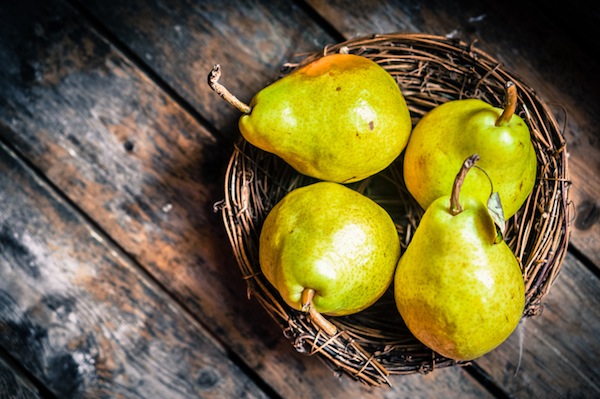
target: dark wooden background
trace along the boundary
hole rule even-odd
[[[21,0],[0,2],[0,398],[193,398],[197,397],[368,398],[591,398],[600,396],[600,118],[597,51],[600,14],[592,1],[570,1],[551,6],[541,1],[414,1],[301,1]],[[238,133],[238,112],[209,91],[205,77],[214,63],[221,63],[227,87],[245,101],[276,77],[282,65],[300,53],[318,51],[329,44],[364,35],[394,32],[422,32],[471,40],[528,83],[549,104],[563,128],[569,146],[573,219],[570,247],[561,272],[545,301],[542,314],[529,319],[501,347],[466,367],[440,369],[426,375],[392,376],[392,387],[370,388],[345,377],[339,378],[317,358],[297,354],[278,327],[254,299],[249,300],[219,215],[212,206],[223,198],[223,175]]]

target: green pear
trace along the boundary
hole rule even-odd
[[[220,74],[217,64],[209,76],[210,87],[243,112],[238,124],[242,135],[248,142],[265,151],[278,155],[300,173],[322,180],[345,183],[361,180],[386,168],[406,147],[412,126],[408,107],[396,81],[384,68],[368,58],[351,54],[331,54],[320,58],[296,70],[259,91],[251,101],[249,106],[242,103],[216,82]]]
[[[498,241],[495,225],[484,203],[469,193],[462,193],[460,189],[464,176],[477,157],[467,159],[456,178],[452,194],[440,197],[427,208],[408,246],[398,264],[394,280],[394,294],[398,310],[408,328],[418,340],[436,352],[446,357],[458,360],[472,360],[494,349],[508,338],[517,326],[523,314],[525,299],[524,281],[518,260],[504,241]]]
[[[519,210],[533,189],[536,179],[537,161],[528,126],[521,117],[514,113],[517,99],[516,86],[510,82],[506,86],[506,109],[497,108],[479,99],[464,99],[450,101],[434,108],[422,117],[413,130],[404,155],[404,176],[407,188],[424,210],[437,198],[450,192],[455,174],[465,158],[474,153],[478,153],[481,159],[478,165],[487,172],[489,178],[480,170],[474,169],[464,181],[463,192],[473,195],[485,203],[492,190],[498,192],[503,208],[506,221]],[[494,184],[491,188],[489,180]]]
[[[268,214],[261,230],[259,244],[259,260],[261,269],[265,277],[277,290],[285,302],[294,309],[310,312],[313,319],[326,332],[331,333],[336,330],[319,324],[325,319],[322,315],[340,316],[356,313],[368,307],[381,297],[391,284],[400,253],[400,242],[395,225],[388,213],[379,205],[361,193],[338,183],[322,181],[290,191]]]

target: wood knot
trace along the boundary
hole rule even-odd
[[[205,389],[209,389],[214,387],[219,382],[220,378],[218,372],[212,369],[205,368],[207,369],[201,369],[196,380],[200,388]]]
[[[577,216],[575,222],[575,227],[580,230],[586,230],[590,228],[600,220],[600,208],[597,203],[593,203],[592,201],[586,200],[581,203],[577,208]]]

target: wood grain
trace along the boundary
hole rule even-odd
[[[20,371],[15,369],[11,364],[1,357],[0,358],[0,399],[37,399],[43,397],[33,383],[24,376]]]
[[[83,2],[83,6],[90,9],[97,18],[147,65],[203,116],[210,116],[208,122],[230,139],[238,138],[237,121],[241,113],[213,93],[206,83],[206,78],[215,63],[222,64],[222,83],[243,101],[249,102],[254,94],[266,84],[276,78],[282,65],[298,53],[315,50],[333,40],[292,1],[238,1],[200,2],[188,0],[170,1],[168,8],[159,2],[131,0],[120,1],[111,0],[102,2]]]
[[[45,384],[58,398],[151,397],[186,398],[195,397],[267,397],[229,358],[225,349],[200,326],[184,314],[154,282],[144,277],[135,266],[98,231],[76,212],[10,152],[0,144],[0,240],[3,249],[0,255],[0,332],[0,344],[33,375]]]

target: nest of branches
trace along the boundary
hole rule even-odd
[[[423,115],[437,105],[454,99],[478,98],[499,106],[503,103],[505,82],[512,81],[517,85],[519,95],[517,112],[529,125],[538,161],[537,180],[534,190],[519,212],[506,222],[505,240],[520,262],[526,289],[526,304],[523,317],[532,317],[540,312],[543,299],[558,275],[567,249],[569,234],[568,176],[566,143],[557,123],[547,106],[526,83],[503,68],[497,60],[473,46],[456,39],[420,34],[390,34],[353,39],[305,56],[298,62],[284,65],[282,75],[329,53],[346,52],[370,58],[387,70],[396,80],[408,104],[414,126]],[[328,318],[337,328],[337,333],[330,337],[314,325],[307,313],[291,309],[262,275],[258,258],[258,244],[262,224],[268,212],[285,194],[298,187],[317,181],[296,172],[278,157],[258,149],[240,138],[231,157],[225,178],[225,198],[222,208],[223,219],[234,252],[249,292],[280,325],[283,333],[299,352],[320,357],[340,375],[345,374],[368,385],[389,384],[388,375],[398,374],[425,373],[439,368],[462,364],[438,354],[424,346],[408,331],[395,307],[392,288],[374,305],[355,315]],[[424,212],[407,191],[403,182],[402,155],[391,166],[376,175],[349,186],[371,198],[387,210],[395,222],[404,251]]]

